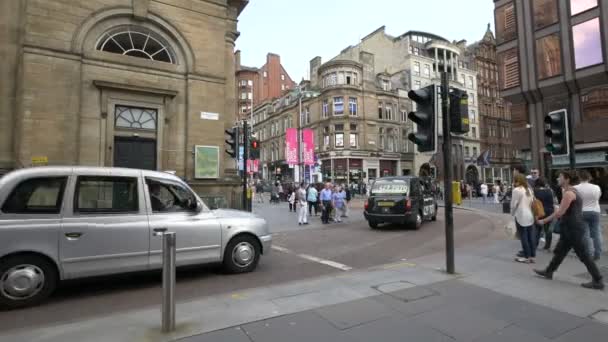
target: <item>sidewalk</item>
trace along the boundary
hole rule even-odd
[[[532,276],[531,266],[512,263],[513,252],[519,244],[508,241],[502,241],[486,247],[468,249],[457,256],[457,265],[461,274],[448,280],[416,286],[411,274],[404,274],[400,281],[373,288],[380,293],[366,298],[245,324],[179,340],[180,342],[253,341],[397,341],[541,341],[580,342],[606,341],[608,337],[608,296],[607,292],[586,290],[577,285],[586,279],[583,265],[569,258],[559,271],[554,282]],[[412,261],[409,266],[426,272],[431,267],[442,267],[442,256],[432,256]],[[545,253],[539,256],[539,267],[545,265],[551,255]],[[608,267],[604,265],[603,270],[608,276]],[[402,289],[392,288],[398,284]]]
[[[459,274],[452,276],[441,271],[445,264],[443,253],[359,271],[345,272],[338,276],[331,276],[226,294],[177,304],[177,332],[165,335],[159,333],[160,317],[159,307],[120,313],[107,317],[33,329],[0,333],[0,341],[70,342],[75,341],[236,341],[422,341],[549,341],[605,341],[608,335],[608,292],[583,289],[578,285],[586,279],[585,267],[573,258],[567,258],[552,282],[532,275],[532,266],[513,262],[513,255],[519,248],[519,242],[502,240],[483,245],[458,248],[456,258],[456,269]],[[543,267],[549,260],[550,254],[540,252],[536,267]],[[608,259],[600,262],[603,272],[608,273]]]

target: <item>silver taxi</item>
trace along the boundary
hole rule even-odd
[[[209,210],[197,195],[179,178],[167,173],[133,169],[90,167],[39,167],[14,171],[0,178],[0,307],[11,308],[35,305],[51,294],[61,280],[157,269],[161,268],[161,239],[154,233],[168,231],[176,232],[176,260],[178,266],[209,263],[221,263],[229,273],[249,272],[256,268],[261,254],[270,252],[272,238],[265,220],[249,213],[228,209]]]

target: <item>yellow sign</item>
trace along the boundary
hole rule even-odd
[[[467,124],[468,126],[469,122],[469,119],[467,118],[462,118],[462,122],[463,124]]]
[[[468,98],[461,98],[460,100],[460,104],[463,105],[468,105]]]
[[[37,156],[31,158],[32,164],[33,166],[37,166],[48,165],[48,157],[46,156]]]

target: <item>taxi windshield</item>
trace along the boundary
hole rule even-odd
[[[409,188],[409,182],[406,180],[393,179],[395,180],[379,180],[374,183],[371,190],[371,194],[380,194],[401,195],[407,195]]]

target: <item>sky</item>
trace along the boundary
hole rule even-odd
[[[299,82],[303,78],[308,79],[309,61],[316,56],[321,56],[323,63],[334,57],[347,46],[357,44],[361,39],[381,26],[385,25],[387,35],[398,36],[410,30],[430,32],[451,40],[466,39],[469,44],[479,40],[483,37],[488,23],[494,28],[493,10],[494,6],[493,0],[469,0],[465,1],[443,0],[251,0],[239,17],[238,29],[241,34],[236,43],[236,48],[241,50],[241,61],[244,66],[259,67],[265,64],[267,52],[279,54],[284,67],[295,82]]]

